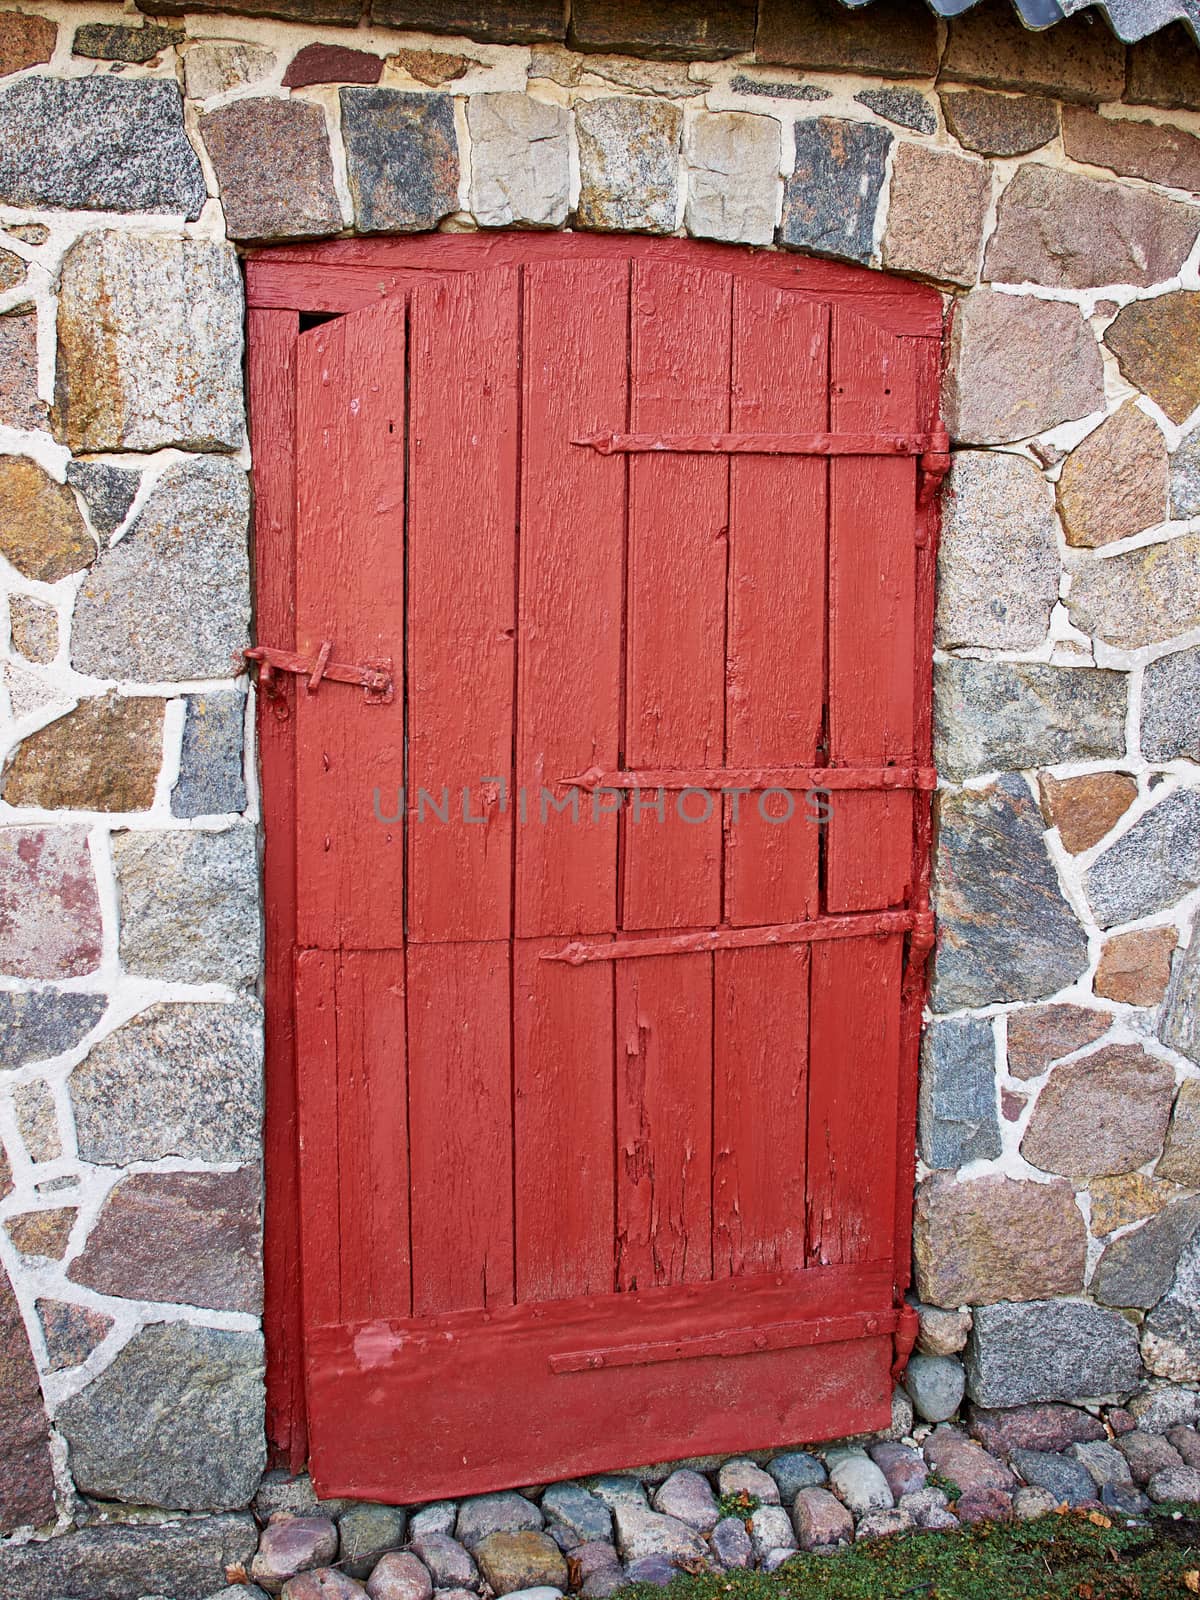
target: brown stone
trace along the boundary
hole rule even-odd
[[[1091,1198],[1091,1232],[1098,1238],[1120,1228],[1156,1215],[1182,1193],[1181,1189],[1175,1184],[1136,1172],[1092,1179],[1088,1185]]]
[[[27,660],[37,664],[47,664],[56,657],[58,646],[57,614],[54,608],[28,595],[12,594],[9,598],[10,631],[13,647]]]
[[[1103,1440],[1107,1434],[1099,1419],[1074,1406],[1048,1402],[995,1410],[971,1405],[968,1409],[968,1430],[988,1452],[1007,1458],[1013,1449],[1062,1452],[1071,1444]]]
[[[0,1533],[7,1533],[24,1524],[40,1525],[55,1520],[54,1482],[49,1443],[49,1429],[38,1376],[21,1311],[4,1267],[0,1264],[0,1394],[5,1398],[0,1406]]]
[[[1115,1001],[1136,1006],[1155,1006],[1162,1000],[1170,975],[1171,956],[1177,944],[1177,930],[1170,926],[1131,931],[1110,937],[1103,947],[1093,986],[1096,994]]]
[[[971,1329],[972,1319],[969,1309],[948,1310],[931,1306],[917,1305],[919,1328],[915,1348],[921,1353],[934,1356],[956,1355],[965,1345]]]
[[[154,15],[185,16],[190,13],[234,13],[252,16],[264,16],[312,24],[322,23],[356,25],[362,14],[362,0],[142,0],[139,9]]]
[[[403,49],[387,58],[387,65],[391,68],[407,73],[410,77],[430,87],[439,87],[460,77],[475,63],[465,56],[429,50]]]
[[[1028,30],[1006,0],[988,0],[952,19],[941,71],[942,79],[978,83],[990,88],[1032,91],[1085,102],[1118,100],[1125,84],[1124,46],[1106,26],[1094,26],[1090,17],[1070,17],[1045,32]]]
[[[371,0],[370,16],[377,24],[414,31],[465,36],[482,42],[527,44],[548,41],[562,41],[564,36],[564,10],[561,0]],[[356,21],[358,0],[349,0],[354,4]]]
[[[754,49],[756,0],[719,0],[714,4],[698,6],[691,0],[571,0],[569,39],[573,47],[582,51],[621,52],[640,57],[675,59],[719,59]]]
[[[1030,95],[1007,95],[978,90],[944,90],[939,94],[948,129],[964,147],[980,154],[1007,157],[1027,153],[1048,143],[1059,132],[1058,104],[1052,100]]]
[[[46,427],[47,407],[37,394],[37,317],[32,307],[24,306],[10,313],[0,314],[0,423],[22,430],[37,430]]]
[[[1122,374],[1160,406],[1173,422],[1182,423],[1200,402],[1200,293],[1177,290],[1149,300],[1129,303],[1117,316],[1104,334],[1104,342],[1117,358]]]
[[[990,196],[990,169],[987,164],[911,143],[900,144],[894,162],[887,227],[882,248],[885,268],[967,286],[977,280],[985,219]]]
[[[344,224],[335,190],[325,117],[321,107],[298,99],[250,98],[238,100],[200,118],[200,130],[217,174],[229,235],[239,239],[254,239],[315,237],[339,231]]]
[[[88,1307],[62,1301],[38,1300],[37,1307],[49,1358],[49,1371],[57,1371],[80,1365],[102,1341],[113,1325],[113,1319]]]
[[[1125,118],[1108,118],[1086,107],[1065,107],[1063,119],[1063,137],[1066,154],[1081,163],[1107,168],[1123,176],[1133,177],[1192,192],[1200,190],[1200,137],[1168,125]]]
[[[26,274],[27,264],[25,260],[11,251],[0,249],[0,291],[6,291],[14,287],[22,281]]]
[[[133,26],[107,23],[88,23],[77,28],[72,41],[72,54],[84,58],[141,64],[155,63],[161,53],[182,43],[185,37],[184,30],[150,25]]]
[[[1081,288],[1120,283],[1148,287],[1176,275],[1200,233],[1200,210],[1153,192],[1032,163],[1019,169],[1000,199],[996,228],[987,247],[983,273],[989,281]]]
[[[1128,102],[1171,109],[1200,110],[1200,56],[1191,33],[1182,22],[1175,22],[1129,47],[1127,88],[1124,97]]]
[[[1169,1065],[1134,1045],[1110,1045],[1072,1063],[1056,1067],[1039,1096],[1021,1145],[1021,1153],[1034,1168],[1079,1179],[1128,1172],[1156,1158],[1162,1150],[1174,1089],[1174,1075]]]
[[[1088,558],[1075,569],[1067,601],[1070,620],[1080,630],[1117,647],[1131,650],[1177,637],[1200,624],[1200,535],[1185,535],[1134,549],[1106,560]]]
[[[77,1213],[74,1206],[34,1211],[10,1218],[5,1225],[14,1247],[23,1255],[59,1260],[65,1251]]]
[[[1094,333],[1075,306],[978,288],[958,302],[953,319],[944,400],[947,425],[953,438],[961,443],[988,444],[1012,442],[1086,416],[1104,405],[1103,361]]]
[[[34,246],[39,246],[45,243],[49,236],[49,229],[45,224],[37,223],[18,223],[4,225],[4,232],[21,241]]]
[[[147,697],[124,697],[113,695],[82,701],[77,708],[27,737],[17,748],[5,772],[3,795],[8,805],[96,811],[125,812],[148,810],[153,803],[156,779],[162,762],[164,701]]]
[[[255,1312],[261,1309],[260,1232],[260,1170],[249,1165],[233,1172],[141,1173],[122,1180],[111,1191],[82,1253],[69,1267],[69,1279],[106,1295],[196,1305],[219,1310]]]
[[[1070,853],[1077,854],[1092,847],[1111,830],[1137,797],[1137,784],[1133,778],[1124,773],[1096,773],[1062,780],[1044,772],[1039,778],[1041,809],[1048,826],[1058,828],[1061,842]]]
[[[1086,1228],[1068,1184],[1047,1184],[989,1176],[958,1183],[948,1175],[935,1175],[918,1185],[914,1231],[914,1255],[917,1289],[922,1301],[946,1307],[1077,1293],[1082,1288],[1086,1255]]]
[[[96,887],[84,828],[7,827],[0,830],[0,972],[15,977],[52,979],[81,976],[96,970],[102,955],[102,927]]]
[[[0,456],[0,552],[25,578],[51,583],[89,566],[97,552],[69,487],[54,481],[37,463],[24,457]]]
[[[5,1199],[12,1191],[13,1187],[11,1166],[7,1154],[2,1145],[0,1145],[0,1200]]]
[[[55,46],[57,31],[55,23],[49,19],[16,11],[1,11],[0,16],[0,76],[11,74],[49,61]]]
[[[568,1572],[564,1556],[553,1539],[544,1532],[526,1529],[518,1531],[496,1531],[488,1534],[473,1547],[472,1553],[484,1578],[497,1596],[542,1586],[567,1590]]]
[[[1010,1470],[990,1455],[975,1441],[967,1437],[959,1428],[943,1423],[934,1429],[925,1442],[923,1454],[930,1467],[935,1473],[946,1478],[964,1492],[993,1490],[1007,1492],[1016,1486],[1016,1480]]]
[[[14,1113],[19,1133],[29,1159],[35,1163],[50,1162],[64,1155],[53,1092],[45,1080],[34,1079],[16,1086],[12,1091]]]
[[[1200,1188],[1200,1079],[1185,1079],[1179,1087],[1163,1154],[1155,1169],[1156,1177],[1174,1180],[1193,1188]]]
[[[1040,1076],[1051,1063],[1098,1040],[1109,1028],[1113,1019],[1109,1014],[1066,1004],[1026,1007],[1009,1013],[1007,1021],[1008,1067],[1009,1074],[1022,1080]]]
[[[1057,487],[1058,506],[1068,545],[1095,549],[1162,523],[1168,516],[1168,455],[1166,442],[1158,426],[1135,404],[1127,401],[1074,449],[1065,462]]]
[[[283,86],[293,88],[326,83],[376,84],[382,75],[384,59],[376,54],[339,45],[314,43],[305,46],[293,57],[282,78]]]
[[[845,72],[863,71],[893,77],[932,77],[937,71],[938,45],[936,18],[922,6],[902,0],[875,0],[860,10],[847,8],[837,0],[761,0],[755,51],[757,61]]]

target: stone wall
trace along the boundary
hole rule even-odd
[[[945,413],[957,448],[947,496],[938,614],[936,899],[941,931],[923,1055],[916,1287],[928,1308],[973,1308],[973,1327],[965,1350],[969,1392],[983,1405],[1128,1394],[1149,1376],[1200,1379],[1200,50],[1168,34],[1127,50],[1087,17],[1029,35],[1005,8],[969,12],[947,29],[916,2],[855,13],[829,0],[709,8],[575,2],[567,40],[559,7],[525,1],[473,12],[380,0],[357,28],[359,0],[245,4],[310,21],[191,11],[178,0],[149,22],[110,5],[34,4],[0,13],[0,583],[8,595],[0,779],[0,1531],[93,1517],[97,1500],[194,1512],[240,1509],[263,1466],[260,1274],[261,970],[257,814],[244,682],[234,658],[249,638],[248,466],[237,243],[482,225],[629,229],[808,250],[934,281],[954,298]],[[246,1524],[208,1518],[202,1534],[226,1560],[245,1554]],[[972,1319],[925,1315],[926,1345],[960,1350]]]

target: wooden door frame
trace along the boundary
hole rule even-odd
[[[254,493],[253,567],[256,641],[287,649],[295,646],[295,358],[302,317],[346,314],[404,292],[420,276],[556,258],[641,257],[717,268],[845,307],[916,344],[918,378],[925,415],[936,415],[943,329],[942,297],[934,288],[828,260],[743,246],[616,235],[513,233],[344,239],[251,251],[246,262],[248,376]],[[296,914],[294,719],[259,697],[258,724],[264,846],[266,1033],[264,1311],[267,1363],[267,1431],[272,1463],[298,1472],[308,1457],[299,1234],[300,1194],[293,972]],[[898,1306],[908,1285],[913,1197],[918,1060],[927,953],[932,944],[929,892],[931,816],[929,804],[919,803],[914,831],[913,909],[917,912],[902,993],[895,1253]],[[932,663],[938,504],[933,496],[917,512],[917,588],[914,663],[916,760],[932,766]],[[897,1365],[906,1361],[914,1330],[908,1317],[897,1336]]]

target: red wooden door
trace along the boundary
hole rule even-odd
[[[352,310],[304,331],[264,312],[287,367],[271,376],[258,354],[256,431],[294,405],[294,654],[327,670],[263,711],[269,881],[282,883],[272,954],[275,1055],[290,1041],[286,987],[294,983],[305,1382],[313,1473],[323,1492],[398,1501],[472,1492],[655,1459],[828,1437],[885,1424],[907,1269],[915,1030],[928,919],[925,885],[931,517],[921,487],[935,459],[936,295],[842,269],[669,242],[523,240],[488,246],[355,245],[266,258],[251,270],[251,304],[278,301],[281,272],[349,300]],[[390,673],[390,694],[335,678],[345,666]],[[275,480],[260,486],[260,515],[293,516]],[[391,265],[381,302],[354,273]],[[275,585],[260,621],[288,614]]]

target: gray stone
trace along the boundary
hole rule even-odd
[[[409,1526],[409,1540],[414,1540],[427,1534],[453,1535],[457,1518],[457,1503],[453,1501],[439,1501],[422,1507],[411,1514]]]
[[[886,129],[873,124],[823,117],[795,122],[795,168],[785,184],[781,238],[783,244],[865,264],[871,259],[875,219],[893,137]]]
[[[916,1449],[902,1443],[890,1441],[882,1441],[869,1447],[868,1454],[881,1471],[895,1500],[899,1502],[903,1496],[919,1492],[925,1485],[928,1475],[922,1456]]]
[[[1055,1496],[1057,1502],[1075,1506],[1093,1501],[1096,1497],[1094,1481],[1083,1465],[1065,1456],[1050,1452],[1016,1449],[1012,1455],[1012,1463],[1028,1485],[1045,1488]]]
[[[260,1157],[262,1018],[258,1002],[248,999],[233,1005],[219,1003],[155,1004],[101,1041],[71,1075],[70,1086],[81,1160],[120,1166],[132,1161],[154,1161],[167,1156],[222,1162],[252,1161]]]
[[[171,814],[181,818],[242,812],[247,804],[243,768],[243,738],[246,698],[241,690],[197,694],[188,696],[178,778],[171,794]]]
[[[104,996],[42,990],[28,993],[0,991],[0,1068],[16,1068],[33,1061],[54,1057],[76,1046],[104,1014],[106,1003]]]
[[[997,1157],[1001,1151],[995,1080],[995,1046],[990,1019],[965,1018],[934,1022],[927,1028],[922,1043],[921,1072],[918,1117],[919,1145],[923,1161],[932,1168],[954,1169],[972,1160]]]
[[[1119,1451],[1105,1440],[1071,1444],[1065,1454],[1083,1466],[1096,1486],[1132,1483],[1128,1463]]]
[[[830,1487],[855,1516],[864,1516],[870,1512],[891,1509],[894,1503],[892,1493],[882,1470],[864,1453],[850,1452],[835,1457],[831,1454],[827,1459]]]
[[[102,555],[85,580],[78,596],[72,634],[72,666],[91,676],[155,681],[223,677],[236,670],[235,657],[248,642],[249,586],[247,531],[249,496],[245,472],[233,462],[216,457],[203,457],[167,468],[131,529],[120,542]]]
[[[943,1356],[956,1354],[964,1348],[971,1326],[971,1314],[968,1308],[947,1309],[919,1303],[914,1306],[919,1318],[919,1330],[915,1348],[922,1354]]]
[[[1147,1490],[1149,1498],[1156,1503],[1177,1502],[1196,1504],[1200,1502],[1200,1470],[1185,1466],[1163,1469],[1150,1480]]]
[[[1181,758],[1200,763],[1200,646],[1163,656],[1147,665],[1143,679],[1141,733],[1141,752],[1148,761],[1168,761]]]
[[[502,227],[517,224],[544,227],[559,227],[566,219],[569,201],[568,113],[566,108],[533,100],[523,93],[506,92],[471,95],[466,105],[471,140],[471,210],[481,227]]]
[[[141,480],[141,473],[111,466],[105,463],[71,460],[66,467],[66,481],[81,494],[86,504],[93,528],[102,538],[114,532],[124,520],[136,496]]]
[[[971,444],[997,444],[1023,439],[1105,408],[1103,361],[1095,335],[1076,306],[979,288],[959,301],[952,326],[944,402],[947,426],[954,441]],[[989,459],[1010,462],[1011,456]]]
[[[770,244],[774,237],[780,184],[780,124],[776,119],[742,112],[699,113],[685,128],[684,152],[689,168],[685,226],[692,236],[751,244]]]
[[[54,1423],[68,1443],[71,1473],[80,1491],[106,1499],[185,1510],[226,1510],[249,1504],[265,1466],[263,1341],[261,1334],[168,1323],[152,1325],[135,1334],[113,1362],[85,1388],[58,1408]]]
[[[636,1477],[616,1474],[598,1476],[587,1480],[586,1488],[613,1512],[620,1504],[642,1509],[649,1509],[643,1487]]]
[[[678,156],[683,115],[675,105],[644,99],[614,97],[579,102],[576,111],[581,187],[576,216],[579,227],[611,230],[671,233],[676,225],[678,185]]]
[[[435,1587],[460,1587],[471,1590],[478,1589],[480,1581],[476,1564],[465,1546],[449,1535],[433,1532],[414,1534],[410,1531],[410,1541],[412,1550],[429,1570]]]
[[[1066,1175],[1076,1180],[1131,1172],[1161,1154],[1174,1091],[1174,1073],[1169,1064],[1134,1045],[1113,1044],[1055,1068],[1039,1096],[1020,1146],[1025,1160],[1042,1171]]]
[[[721,1565],[727,1569],[743,1569],[750,1566],[753,1560],[753,1545],[743,1519],[736,1516],[726,1516],[719,1520],[712,1532],[710,1542]]]
[[[185,134],[182,97],[175,82],[97,75],[67,79],[36,75],[19,79],[0,95],[0,200],[11,206],[128,212],[181,213],[189,219],[197,218],[207,195],[201,165]]]
[[[1039,999],[1071,984],[1087,967],[1087,938],[1062,895],[1056,871],[1048,855],[1040,815],[1022,780],[1007,774],[983,790],[940,794],[934,897],[940,924],[931,1003],[939,1011],[1004,1001]]]
[[[827,1489],[817,1486],[802,1488],[796,1495],[793,1508],[793,1524],[800,1549],[808,1551],[850,1541],[854,1535],[854,1522],[850,1511]]]
[[[338,1560],[343,1569],[351,1576],[362,1580],[370,1576],[382,1556],[397,1549],[404,1542],[407,1520],[405,1510],[381,1504],[362,1502],[348,1508],[338,1520]]]
[[[1200,791],[1181,789],[1169,794],[1144,815],[1098,858],[1084,876],[1083,886],[1097,921],[1103,928],[1140,919],[1171,906],[1200,884]]]
[[[187,97],[196,100],[204,100],[234,88],[259,80],[269,72],[276,59],[274,52],[255,44],[204,39],[192,41],[183,56]]]
[[[937,130],[937,118],[932,106],[925,96],[913,89],[894,87],[862,90],[854,96],[856,101],[890,122],[923,134],[934,134]]]
[[[249,1515],[221,1515],[164,1523],[111,1523],[66,1533],[45,1542],[0,1545],[0,1590],[8,1600],[63,1600],[67,1597],[85,1597],[89,1600],[125,1600],[159,1590],[179,1600],[204,1600],[222,1588],[228,1566],[248,1565],[258,1541],[258,1529]],[[249,1600],[248,1590],[237,1591]]]
[[[85,58],[141,64],[152,63],[161,53],[182,43],[185,37],[184,30],[152,25],[134,26],[105,23],[89,23],[76,28],[72,42],[72,54]]]
[[[953,458],[944,510],[939,559],[935,642],[945,650],[970,645],[1020,651],[1038,646],[1046,636],[1051,611],[1058,596],[1060,569],[1052,493],[1030,461],[1014,455],[974,451],[957,453]]]
[[[579,1592],[590,1600],[605,1600],[627,1585],[628,1581],[620,1563],[600,1568],[590,1574],[583,1582]]]
[[[788,1512],[778,1505],[767,1505],[756,1508],[749,1518],[748,1530],[753,1550],[764,1566],[775,1551],[794,1551],[797,1547],[796,1538]]]
[[[910,1357],[904,1379],[904,1383],[917,1415],[926,1421],[936,1423],[947,1420],[956,1413],[962,1400],[965,1387],[965,1377],[961,1363],[949,1356],[931,1356],[915,1354]]]
[[[1125,752],[1126,674],[1088,667],[1070,668],[1039,664],[952,658],[934,664],[935,760],[939,773],[951,780],[995,770],[1014,770],[1061,763],[1123,757]]]
[[[767,1470],[778,1486],[783,1503],[791,1504],[801,1489],[820,1486],[825,1483],[827,1474],[823,1463],[815,1456],[803,1451],[792,1451],[776,1456],[767,1463]]]
[[[121,961],[128,972],[182,982],[250,982],[257,976],[260,963],[259,871],[255,833],[250,826],[236,826],[219,833],[137,831],[114,836],[113,853],[118,885]]]
[[[469,1498],[462,1502],[459,1508],[456,1527],[456,1537],[468,1550],[472,1550],[485,1536],[498,1531],[512,1532],[524,1530],[540,1530],[544,1523],[542,1513],[533,1502],[511,1490]]]
[[[927,1486],[899,1497],[898,1508],[906,1511],[916,1526],[931,1530],[947,1530],[958,1526],[957,1519],[949,1509],[949,1498],[943,1490],[934,1486]]]
[[[856,1540],[861,1540],[885,1537],[910,1530],[914,1525],[913,1518],[907,1510],[902,1508],[896,1508],[889,1510],[880,1510],[871,1512],[862,1517],[857,1526],[855,1534]]]
[[[731,93],[753,95],[776,100],[788,100],[812,103],[831,98],[829,91],[812,85],[753,77],[745,73],[737,73],[730,79],[729,86]]]
[[[1172,1282],[1166,1293],[1146,1318],[1142,1330],[1142,1354],[1148,1369],[1156,1375],[1178,1383],[1200,1379],[1200,1232],[1195,1232],[1181,1251]]]
[[[660,1554],[652,1554],[629,1562],[626,1566],[624,1575],[626,1584],[643,1583],[659,1587],[667,1587],[678,1575],[679,1569],[668,1556]]]
[[[1076,1301],[1048,1300],[979,1306],[974,1313],[974,1324],[966,1355],[967,1387],[972,1400],[985,1407],[1006,1407],[1046,1400],[1070,1401],[1127,1392],[1140,1382],[1141,1372],[1136,1329],[1117,1312]]]
[[[965,148],[987,155],[1009,157],[1027,153],[1049,142],[1059,131],[1059,110],[1054,100],[1025,94],[1015,97],[978,90],[941,92],[941,102],[949,131]]]
[[[358,231],[418,231],[434,228],[441,219],[457,210],[459,170],[452,97],[375,88],[344,88],[340,90],[343,137],[346,145],[348,178]]]
[[[781,1497],[779,1487],[774,1478],[751,1460],[744,1458],[735,1458],[723,1463],[718,1472],[718,1490],[721,1495],[746,1495],[761,1504],[779,1504]]]
[[[706,1561],[708,1552],[704,1541],[696,1531],[678,1519],[628,1503],[619,1503],[612,1507],[616,1526],[616,1542],[623,1559],[628,1563],[635,1562],[644,1557],[662,1556],[678,1564]]]
[[[1155,1473],[1166,1468],[1183,1464],[1181,1456],[1167,1440],[1155,1434],[1136,1429],[1119,1437],[1117,1441],[1117,1447],[1127,1463],[1132,1480],[1139,1485],[1146,1485]]]
[[[1100,1486],[1100,1499],[1103,1506],[1123,1516],[1139,1516],[1149,1509],[1149,1500],[1133,1484],[1105,1484]]]
[[[1097,1265],[1090,1285],[1093,1296],[1103,1304],[1149,1310],[1161,1299],[1170,1285],[1182,1250],[1200,1224],[1200,1196],[1179,1201],[1131,1232],[1114,1239],[1107,1245]]]
[[[654,1508],[665,1515],[673,1517],[702,1533],[709,1533],[719,1518],[717,1502],[710,1484],[700,1473],[686,1469],[674,1472],[658,1487],[653,1498]]]
[[[367,1593],[371,1600],[432,1600],[433,1588],[429,1571],[416,1556],[406,1551],[394,1551],[383,1555],[373,1569],[367,1581]]]
[[[1132,650],[1169,640],[1200,625],[1200,534],[1182,536],[1105,559],[1080,559],[1075,566],[1067,602],[1071,621],[1076,627],[1119,649]]]
[[[1183,438],[1170,459],[1170,508],[1172,517],[1182,519],[1200,516],[1200,427],[1196,427]]]
[[[112,450],[150,451],[171,446],[192,450],[237,450],[245,440],[243,378],[243,291],[237,258],[231,245],[212,240],[98,230],[80,237],[64,255],[58,309],[57,422],[63,439],[74,454]],[[108,81],[90,77],[79,83]]]
[[[271,1593],[277,1593],[289,1579],[301,1571],[326,1565],[336,1557],[338,1549],[338,1531],[332,1519],[320,1515],[302,1516],[276,1514],[264,1529],[250,1569],[250,1577]]]
[[[1169,1179],[1200,1189],[1200,1079],[1190,1078],[1181,1083],[1176,1099],[1163,1155],[1154,1172],[1157,1179]],[[1177,968],[1177,978],[1190,972],[1192,1018],[1185,1032],[1174,1026],[1165,1030],[1164,1041],[1195,1059],[1197,1044],[1195,1015],[1197,978],[1200,967],[1200,948],[1193,933],[1193,942],[1188,953],[1191,959]],[[1168,1011],[1172,1001],[1168,994]],[[1172,1012],[1172,1024],[1177,1020]]]
[[[309,1475],[305,1472],[295,1476],[283,1470],[272,1470],[265,1475],[254,1499],[254,1510],[263,1522],[279,1511],[295,1515],[306,1515],[317,1511],[317,1497]]]
[[[592,1541],[608,1541],[612,1534],[612,1518],[609,1509],[580,1484],[568,1482],[551,1485],[542,1496],[540,1507],[543,1516],[551,1527],[561,1525],[575,1536],[576,1543]]]
[[[1200,1432],[1193,1426],[1177,1425],[1170,1428],[1167,1435],[1169,1441],[1178,1452],[1187,1466],[1200,1467]]]
[[[1146,189],[1104,181],[1038,164],[1021,166],[1000,198],[995,229],[985,254],[984,273],[989,281],[1081,288],[1110,284],[1130,284],[1145,288],[1175,276],[1200,233],[1200,211]]]

